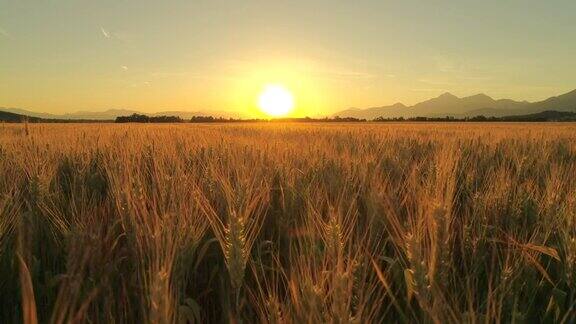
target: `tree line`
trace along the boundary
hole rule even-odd
[[[129,122],[136,123],[177,123],[185,121],[177,116],[149,116],[141,114],[135,114],[137,113],[127,116],[120,116],[115,119],[115,123],[131,123]]]

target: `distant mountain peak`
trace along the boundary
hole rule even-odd
[[[407,106],[400,102],[398,102],[394,104],[390,107],[395,108],[407,108]]]
[[[449,92],[446,92],[444,93],[437,97],[437,98],[448,99],[458,99],[458,97],[454,95]]]
[[[571,98],[575,98],[576,96],[576,89],[574,90],[573,90],[569,92],[559,96],[560,97]]]
[[[493,100],[493,98],[483,93],[481,93],[467,97],[468,98],[480,98]]]

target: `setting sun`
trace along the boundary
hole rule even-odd
[[[260,95],[258,99],[258,105],[261,110],[268,115],[274,117],[279,117],[284,116],[291,112],[294,106],[294,99],[292,93],[282,85],[267,85],[263,90]]]

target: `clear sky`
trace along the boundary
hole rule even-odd
[[[377,0],[331,1],[295,0],[291,1],[217,0],[0,0],[0,106],[58,113],[82,110],[103,110],[113,108],[128,108],[147,112],[167,110],[220,110],[253,111],[259,90],[267,83],[281,83],[293,92],[296,104],[295,115],[315,115],[333,112],[345,108],[378,106],[400,102],[412,104],[448,91],[460,96],[483,92],[497,98],[537,100],[576,89],[576,0],[396,1]]]

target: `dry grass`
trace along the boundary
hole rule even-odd
[[[576,124],[423,124],[308,125],[302,124],[203,125],[3,125],[0,134],[0,322],[51,323],[179,322],[350,323],[388,322],[480,323],[497,322],[575,322],[576,314]]]

